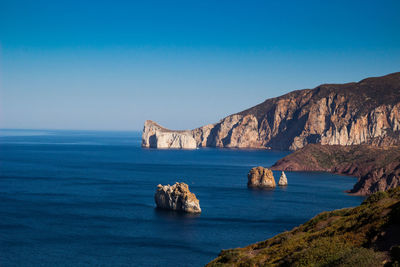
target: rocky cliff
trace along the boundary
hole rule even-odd
[[[363,266],[367,267],[384,266],[399,266],[400,262],[400,187],[386,192],[379,192],[372,195],[359,206],[354,208],[348,208],[322,213],[300,226],[264,241],[241,248],[223,250],[216,259],[211,262],[206,266],[331,266]]]
[[[356,83],[338,84],[325,84],[312,89],[298,90],[276,98],[269,99],[258,105],[236,114],[226,117],[217,123],[208,125],[189,131],[172,131],[164,128],[151,121],[146,121],[143,133],[143,147],[184,148],[205,147],[254,148],[267,148],[296,150],[310,143],[317,143],[335,145],[351,145],[367,143],[367,144],[386,145],[400,144],[400,73],[394,73],[380,77],[368,78]]]
[[[196,142],[192,135],[190,131],[172,131],[165,128],[152,121],[146,120],[144,128],[142,138],[142,146],[149,148],[177,148],[194,149],[197,147]]]
[[[166,209],[186,212],[191,213],[200,213],[201,209],[199,203],[199,201],[193,193],[189,191],[188,185],[184,183],[177,183],[171,186],[167,185],[164,186],[160,184],[158,186],[154,197],[157,207],[162,209]]]
[[[325,171],[338,174],[352,175],[358,177],[358,181],[349,192],[354,194],[363,195],[367,195],[379,191],[384,191],[396,187],[400,185],[400,146],[391,146],[379,147],[371,145],[358,145],[350,146],[328,145],[310,144],[305,147],[277,161],[271,168],[272,170],[293,171]]]

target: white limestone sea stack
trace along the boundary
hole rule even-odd
[[[201,209],[199,204],[199,200],[196,197],[194,193],[190,192],[187,184],[183,183],[177,183],[171,186],[169,185],[164,185],[159,184],[156,191],[155,196],[155,201],[158,208],[185,212],[190,213],[201,213]]]
[[[172,131],[163,127],[156,123],[148,119],[145,123],[142,136],[142,147],[153,148],[161,148],[192,149],[196,149],[197,146],[194,138],[190,131]]]
[[[287,186],[288,184],[287,178],[284,172],[285,171],[282,171],[278,184],[280,186]]]

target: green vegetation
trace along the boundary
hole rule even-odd
[[[384,192],[379,192],[372,195],[359,206],[354,208],[349,208],[327,212],[323,212],[304,224],[289,231],[278,235],[270,239],[242,248],[223,250],[217,258],[207,266],[399,266],[400,250],[400,187]]]

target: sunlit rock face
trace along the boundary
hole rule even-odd
[[[190,213],[200,213],[201,211],[199,201],[193,193],[189,191],[188,185],[184,183],[177,183],[171,186],[167,185],[164,186],[160,184],[157,187],[156,192],[154,197],[157,207],[159,208],[185,212]]]
[[[146,121],[143,133],[143,147],[168,148],[222,147],[233,148],[265,148],[298,150],[308,144],[317,143],[333,145],[344,145],[371,144],[382,146],[400,144],[400,72],[384,76],[365,79],[357,83],[337,84],[325,84],[312,89],[298,90],[276,98],[269,99],[262,103],[244,111],[226,117],[219,122],[194,129],[185,131],[174,131],[166,129],[151,121]]]
[[[273,173],[270,169],[262,167],[253,167],[248,174],[248,181],[247,186],[251,188],[275,188],[276,186],[275,180],[273,174]]]
[[[193,136],[190,131],[172,131],[165,128],[152,121],[146,120],[142,136],[142,146],[149,148],[174,148],[181,149],[179,148],[188,149],[194,149],[197,147],[196,142]]]
[[[281,186],[287,186],[288,184],[287,178],[285,173],[284,172],[283,170],[280,177],[280,178],[278,182],[278,185]]]

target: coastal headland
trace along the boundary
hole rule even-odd
[[[192,130],[177,131],[168,129],[150,120],[145,122],[142,137],[142,146],[150,148],[174,148],[193,149],[199,147],[254,148],[268,148],[284,150],[297,150],[309,144],[336,145],[349,145],[370,144],[378,146],[387,146],[400,144],[400,72],[380,77],[369,78],[356,82],[341,84],[323,84],[313,89],[296,90],[284,95],[266,100],[260,104],[235,114],[228,116],[213,124],[209,124]]]

